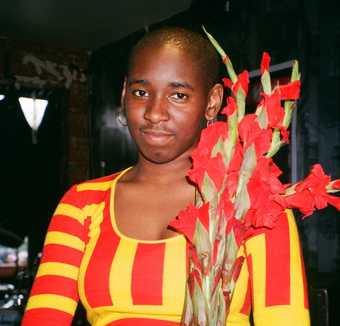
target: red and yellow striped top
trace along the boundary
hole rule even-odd
[[[167,326],[180,324],[184,301],[187,273],[187,245],[184,236],[180,235],[167,239],[156,241],[143,241],[134,239],[121,234],[117,227],[114,212],[114,195],[116,182],[123,173],[86,182],[73,187],[65,194],[58,206],[51,221],[45,241],[42,259],[31,292],[22,323],[23,326],[63,326],[70,325],[79,299],[86,309],[89,322],[96,326],[120,325],[124,326],[133,325]],[[303,269],[298,237],[293,216],[288,214],[288,218],[282,220],[277,228],[252,235],[239,253],[246,257],[237,283],[227,324],[243,326],[249,325],[249,315],[252,308],[256,326],[276,325],[309,325],[306,295]]]

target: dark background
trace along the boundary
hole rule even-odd
[[[337,1],[301,0],[291,1],[255,0],[210,1],[196,0],[190,1],[172,1],[162,6],[163,2],[140,2],[132,1],[104,3],[100,5],[83,2],[73,8],[65,6],[63,0],[54,5],[54,15],[48,11],[47,5],[31,9],[26,12],[26,20],[16,21],[14,9],[9,10],[6,6],[12,6],[13,1],[7,1],[1,14],[0,33],[16,39],[24,38],[42,42],[48,41],[66,47],[76,47],[89,50],[89,60],[87,73],[88,93],[87,117],[89,156],[87,177],[96,177],[119,170],[135,161],[134,147],[126,130],[117,119],[120,103],[120,93],[128,55],[132,45],[148,30],[163,25],[175,25],[200,30],[202,23],[216,37],[231,58],[237,71],[258,69],[263,51],[269,51],[273,65],[294,59],[299,59],[302,76],[302,96],[298,104],[296,134],[296,147],[285,150],[286,157],[282,158],[288,175],[291,171],[292,157],[298,158],[294,176],[298,180],[304,178],[313,164],[319,161],[333,178],[340,178],[340,105],[339,100],[340,82],[340,22],[338,15],[340,7]],[[339,273],[340,265],[340,226],[339,213],[328,207],[305,220],[297,219],[303,246],[307,274],[311,288],[327,288],[329,297],[330,325],[339,325],[340,321],[337,315],[337,303],[340,297]],[[50,212],[56,201],[69,184],[61,181],[49,197],[50,203],[39,226],[44,229]],[[12,175],[21,175],[32,153],[30,148],[27,153],[9,168],[2,168],[2,174],[11,171]],[[56,147],[60,146],[60,155],[54,159],[62,164],[65,151],[63,140],[69,129],[63,128],[60,132]],[[4,153],[10,153],[16,141],[11,135],[2,147]],[[70,17],[63,17],[63,25],[58,18],[62,11],[71,13]],[[29,13],[38,20],[36,24],[29,23],[27,19]],[[41,168],[41,180],[51,173]],[[6,129],[1,119],[1,139]],[[57,124],[62,125],[62,115],[59,115]],[[7,197],[2,197],[2,208]],[[60,106],[60,114],[66,114]],[[65,180],[60,175],[55,179]],[[23,219],[16,217],[15,222]],[[42,25],[51,27],[42,29]],[[11,189],[11,194],[17,190]]]

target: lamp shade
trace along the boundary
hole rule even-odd
[[[26,97],[20,97],[19,100],[20,105],[26,120],[29,125],[32,129],[32,130],[37,131],[42,121],[48,102],[48,100],[38,99]]]

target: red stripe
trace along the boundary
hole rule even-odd
[[[283,215],[277,222],[277,225],[266,233],[265,237],[266,241],[266,306],[283,305],[290,305],[290,245],[289,228],[287,216]]]
[[[123,319],[112,322],[106,325],[107,326],[137,326],[135,325],[142,326],[171,326],[180,325],[180,323],[169,321],[160,320],[143,318],[125,318],[127,319]]]
[[[36,278],[30,294],[30,295],[47,294],[52,294],[59,295],[71,298],[78,302],[77,281],[61,276],[49,275],[47,276],[41,276]]]
[[[83,239],[83,236],[84,232],[82,224],[78,221],[70,217],[63,215],[54,215],[48,230],[49,232],[53,231],[60,232],[65,232],[67,229],[67,233],[80,238],[81,239]]]
[[[240,311],[243,314],[249,315],[251,310],[252,302],[252,280],[251,275],[253,275],[253,271],[252,256],[250,255],[246,257],[246,261],[248,270],[248,275],[247,290],[244,303]]]
[[[47,308],[39,308],[35,309],[29,310],[25,312],[23,319],[20,326],[54,326],[67,325],[71,325],[72,320],[72,316],[69,314],[58,310]]]
[[[150,244],[139,243],[137,247],[132,272],[131,290],[132,300],[134,305],[162,305],[163,276],[164,259],[165,249],[165,243]]]
[[[112,306],[113,304],[110,294],[108,285],[109,283],[110,270],[114,256],[120,240],[117,235],[113,231],[109,214],[109,204],[106,203],[103,214],[104,216],[103,221],[100,226],[100,234],[98,240],[88,264],[84,282],[84,289],[89,304],[94,308],[100,306]]]
[[[79,268],[82,257],[82,252],[76,249],[67,246],[56,244],[48,244],[44,246],[42,260],[41,258],[41,263],[52,262],[57,262],[69,264],[75,266]]]

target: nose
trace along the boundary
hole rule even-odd
[[[161,97],[153,97],[155,98],[150,98],[147,104],[147,106],[144,114],[144,118],[150,122],[154,124],[156,124],[162,121],[167,121],[169,118],[168,108],[167,101]]]

